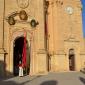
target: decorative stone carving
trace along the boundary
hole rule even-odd
[[[15,23],[14,17],[10,17],[8,18],[8,22],[10,25],[14,25]]]
[[[35,27],[39,24],[38,21],[37,21],[34,19],[32,19],[30,23],[31,27]]]
[[[19,14],[20,19],[23,20],[27,20],[28,18],[27,13],[23,10],[21,10]]]
[[[17,0],[17,3],[20,8],[24,9],[28,7],[29,5],[29,0]]]
[[[6,18],[6,19],[10,26],[11,25],[15,25],[18,21],[22,22],[26,22],[30,24],[32,28],[36,27],[39,23],[37,23],[39,22],[34,19],[29,20],[31,21],[27,21],[28,19],[28,15],[25,10],[21,10],[20,12],[16,12],[9,14],[11,15]],[[19,16],[20,20],[15,18],[17,16]]]

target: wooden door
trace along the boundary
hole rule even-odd
[[[70,71],[74,71],[75,69],[75,64],[74,55],[69,55],[69,69]]]

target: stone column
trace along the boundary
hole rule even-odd
[[[39,23],[40,24],[36,26],[38,27],[34,28],[33,33],[33,40],[32,49],[33,47],[32,56],[32,65],[33,65],[31,69],[32,69],[31,75],[32,74],[40,74],[48,72],[47,71],[47,66],[46,57],[47,59],[45,48],[45,31],[44,24],[45,26],[44,21],[44,5],[43,0],[37,0],[33,2],[34,4],[34,12],[35,10],[34,14],[35,18]]]
[[[54,51],[53,38],[53,9],[52,0],[49,0],[48,15],[48,21],[47,25],[48,29],[47,27],[48,33],[48,44],[47,42],[48,46],[48,50],[50,54],[51,53]]]
[[[4,44],[4,33],[3,35],[4,31],[4,0],[0,0],[0,48],[1,48],[5,47],[3,46]]]
[[[36,54],[37,58],[37,63],[38,61],[37,65],[37,69],[38,73],[43,74],[41,73],[46,73],[47,71],[47,59],[45,47],[45,21],[44,17],[45,19],[44,12],[44,1],[42,0],[37,0],[38,2],[38,3],[37,7],[38,5],[37,13],[36,17],[37,16],[39,22],[38,31],[37,38],[38,36],[38,43],[37,56]],[[37,44],[37,43],[36,42],[36,44]]]
[[[5,65],[4,52],[4,15],[5,13],[4,2],[5,4],[4,0],[0,0],[0,76],[4,76],[5,74]]]

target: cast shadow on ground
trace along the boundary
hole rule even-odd
[[[41,85],[57,85],[59,83],[57,81],[53,80],[48,80],[50,81],[46,81],[40,84]]]
[[[80,81],[85,85],[85,78],[81,77],[79,77]]]
[[[26,82],[19,83],[12,80],[4,79],[0,80],[0,85],[23,85],[27,84],[32,81],[36,79],[41,77],[41,75],[39,75],[30,80],[24,81]],[[54,85],[55,85],[55,84],[54,83]]]
[[[13,81],[0,81],[0,85],[21,85]]]
[[[8,81],[9,80],[2,80],[4,81],[0,81],[0,85],[24,85],[30,82],[29,80],[22,83],[19,83],[12,80]]]

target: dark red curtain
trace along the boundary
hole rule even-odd
[[[23,67],[26,67],[26,31],[24,34],[24,41],[23,50],[22,57],[22,61]]]
[[[45,35],[47,39],[48,34],[48,30],[47,23],[47,14],[45,12]]]
[[[45,35],[47,38],[47,30],[48,32],[47,27],[47,22],[45,20]]]

